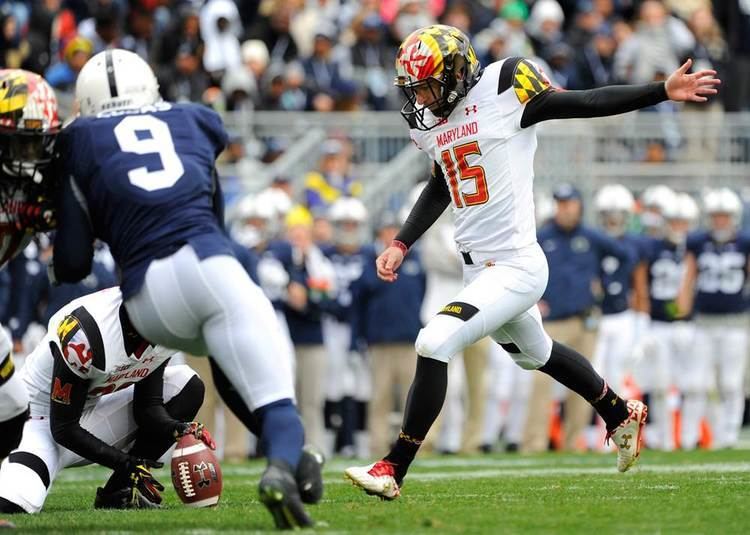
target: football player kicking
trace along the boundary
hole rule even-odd
[[[162,102],[154,73],[145,61],[133,53],[118,49],[101,52],[89,60],[79,74],[75,91],[81,114],[62,133],[59,140],[65,172],[59,209],[52,274],[59,281],[74,282],[88,275],[95,237],[107,243],[122,272],[123,302],[137,332],[150,341],[192,354],[210,354],[260,422],[260,444],[269,461],[259,485],[260,496],[279,528],[310,526],[312,521],[305,511],[295,479],[304,441],[304,430],[295,405],[290,352],[271,304],[237,261],[223,226],[223,202],[214,162],[228,140],[219,115],[201,105]]]
[[[36,513],[41,510],[52,483],[63,468],[95,463],[111,468],[114,472],[103,487],[97,488],[95,508],[159,508],[163,486],[151,475],[150,468],[162,466],[157,461],[180,436],[193,434],[212,448],[216,448],[208,432],[192,420],[203,402],[204,385],[196,373],[186,365],[166,367],[174,350],[151,344],[137,333],[130,322],[119,288],[114,287],[73,300],[52,316],[48,325],[48,333],[28,358],[19,375],[30,397],[30,417],[25,423],[20,446],[5,459],[0,468],[0,513]]]
[[[620,399],[580,353],[550,339],[544,330],[536,304],[545,289],[548,273],[545,257],[536,241],[532,187],[537,123],[548,119],[603,116],[627,112],[668,100],[702,102],[717,91],[713,70],[687,74],[692,62],[687,61],[663,83],[607,87],[585,91],[557,91],[532,62],[514,56],[481,68],[469,40],[459,29],[436,24],[416,31],[406,38],[398,52],[396,85],[402,88],[408,100],[401,112],[409,123],[412,140],[434,160],[433,174],[393,243],[377,259],[378,274],[384,281],[395,281],[398,269],[410,247],[452,202],[456,221],[455,240],[464,260],[464,289],[421,330],[416,341],[417,367],[399,437],[388,455],[372,465],[346,469],[346,476],[367,492],[388,499],[397,498],[406,472],[441,408],[446,390],[448,361],[457,352],[487,335],[492,336],[522,368],[542,370],[589,401],[605,421],[609,436],[618,447],[618,471],[627,471],[637,460],[647,408],[641,401]]]
[[[48,230],[54,225],[54,195],[59,182],[52,163],[56,138],[61,126],[54,91],[40,75],[19,69],[2,69],[0,73],[0,268],[24,249],[36,232]],[[12,342],[0,325],[0,458],[6,457],[19,443],[23,427],[28,415],[29,399],[23,384],[16,373],[12,357]]]

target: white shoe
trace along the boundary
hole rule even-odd
[[[353,484],[363,489],[367,494],[374,495],[386,500],[392,500],[397,498],[400,494],[400,490],[395,478],[395,467],[390,461],[381,460],[368,466],[356,467],[350,467],[345,470],[345,477],[349,479]]]
[[[618,449],[618,457],[617,468],[619,472],[625,472],[635,464],[640,454],[642,442],[643,428],[647,418],[648,407],[640,401],[636,400],[627,400],[628,417],[616,428],[607,434],[606,442],[612,439]]]

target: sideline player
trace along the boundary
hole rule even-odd
[[[22,251],[36,232],[48,230],[55,224],[53,206],[57,177],[52,165],[56,138],[61,127],[54,91],[41,76],[21,69],[2,69],[0,73],[0,268]],[[28,416],[28,396],[15,370],[12,358],[12,342],[0,325],[0,458],[4,457],[19,444],[24,423]]]
[[[96,463],[114,470],[105,486],[96,490],[95,508],[154,508],[159,506],[163,488],[150,473],[150,468],[162,466],[157,461],[180,436],[191,433],[211,447],[215,447],[210,436],[199,424],[191,422],[203,401],[204,385],[195,372],[186,365],[166,367],[175,350],[152,344],[137,334],[129,320],[119,288],[114,287],[73,300],[53,315],[48,324],[48,333],[29,357],[19,374],[30,397],[30,418],[25,422],[21,443],[0,466],[0,513],[39,513],[51,486],[62,468]]]
[[[396,60],[396,85],[403,89],[408,101],[402,109],[415,144],[434,160],[433,174],[398,236],[377,260],[379,276],[388,282],[396,279],[398,269],[410,247],[452,202],[456,220],[455,240],[464,260],[464,289],[423,328],[416,341],[418,361],[401,432],[393,449],[385,458],[369,466],[348,468],[345,475],[367,492],[388,499],[396,498],[409,466],[444,402],[447,379],[447,363],[454,353],[488,335],[503,346],[521,367],[543,371],[591,402],[606,423],[608,434],[618,448],[618,470],[626,471],[636,462],[640,449],[640,437],[647,411],[643,402],[621,400],[580,353],[551,340],[544,330],[536,304],[545,289],[548,272],[544,255],[536,241],[533,202],[533,158],[537,144],[535,124],[548,119],[612,115],[646,107],[668,99],[699,102],[716,93],[714,71],[687,72],[692,63],[688,61],[664,82],[635,86],[616,86],[584,91],[556,91],[533,63],[517,56],[494,63],[482,70],[467,36],[451,26],[437,25],[416,30],[403,41]]]
[[[684,275],[677,303],[680,312],[687,315],[694,309],[696,329],[694,350],[682,356],[686,369],[684,374],[689,380],[682,390],[683,403],[681,419],[681,448],[692,449],[697,445],[700,419],[704,416],[708,392],[715,383],[719,396],[718,410],[709,411],[716,448],[734,447],[738,441],[744,408],[743,382],[748,359],[748,306],[747,285],[750,256],[750,235],[739,232],[743,208],[739,196],[727,187],[708,192],[704,198],[705,211],[709,221],[709,229],[688,235]]]
[[[223,202],[214,162],[228,140],[219,116],[208,108],[193,104],[173,104],[161,100],[155,75],[146,62],[132,52],[116,49],[101,52],[87,62],[77,78],[76,95],[81,115],[66,128],[60,138],[65,165],[52,274],[59,281],[74,282],[88,275],[94,238],[105,240],[122,271],[123,302],[137,332],[155,343],[198,355],[211,354],[261,423],[260,444],[269,461],[259,486],[260,497],[280,529],[312,525],[302,503],[294,477],[302,453],[304,430],[296,408],[288,351],[271,304],[233,255],[230,241],[224,230]]]

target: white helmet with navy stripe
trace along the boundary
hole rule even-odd
[[[75,94],[82,116],[93,116],[105,111],[117,111],[125,109],[132,109],[154,104],[161,100],[157,80],[150,66],[135,53],[120,49],[109,49],[101,52],[92,57],[84,66],[78,76]]]

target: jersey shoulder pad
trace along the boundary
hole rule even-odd
[[[191,103],[181,103],[173,105],[175,109],[179,109],[193,117],[196,122],[204,132],[214,143],[217,154],[223,150],[228,141],[228,136],[221,118],[215,111],[203,105]]]
[[[77,375],[83,378],[88,378],[93,367],[103,372],[106,366],[105,362],[104,347],[100,331],[94,319],[84,307],[79,307],[63,317],[57,327],[57,336],[64,360],[70,369]]]
[[[551,83],[540,67],[530,60],[519,57],[511,57],[504,60],[501,67],[498,82],[498,95],[512,88],[516,97],[520,104],[525,104],[536,96],[545,92],[551,88]]]

